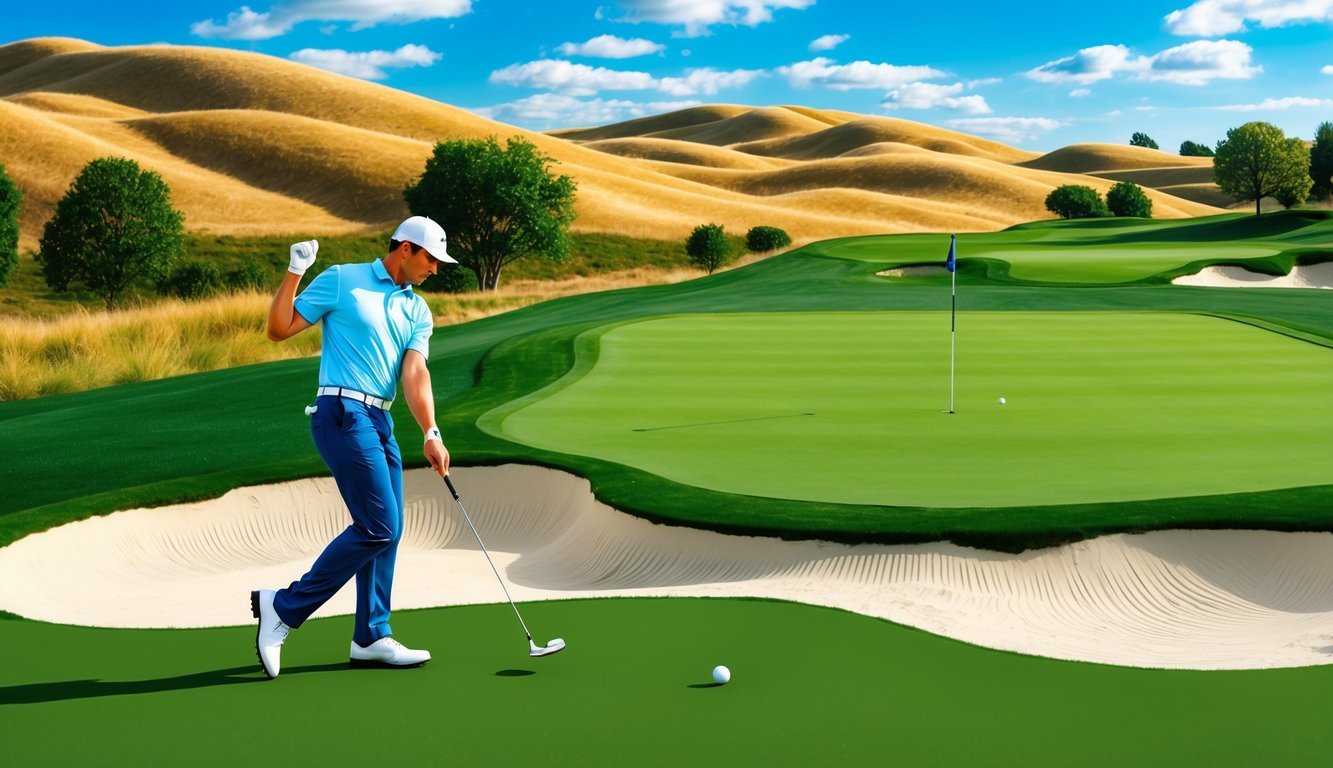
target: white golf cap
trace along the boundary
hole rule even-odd
[[[449,256],[446,250],[446,234],[439,224],[424,216],[413,216],[402,222],[391,237],[392,240],[402,242],[406,241],[425,248],[436,260],[445,263],[459,263],[455,259]]]

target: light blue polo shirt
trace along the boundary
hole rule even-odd
[[[319,274],[295,300],[294,309],[311,324],[323,321],[323,347],[318,385],[343,387],[388,400],[395,396],[404,356],[408,350],[416,350],[428,358],[428,344],[433,328],[430,311],[424,299],[414,294],[411,284],[396,285],[379,259],[369,263],[336,265]]]

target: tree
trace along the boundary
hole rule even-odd
[[[48,287],[64,293],[74,281],[97,293],[111,310],[121,293],[140,279],[163,279],[183,251],[183,214],[171,206],[169,187],[156,172],[141,170],[136,162],[123,158],[99,158],[87,164],[57,205],[55,215],[45,225],[38,256]]]
[[[1267,122],[1251,122],[1227,131],[1227,138],[1219,142],[1214,163],[1214,182],[1227,194],[1239,200],[1254,199],[1256,216],[1261,213],[1260,203],[1263,197],[1271,196],[1294,205],[1304,201],[1312,184],[1310,176],[1310,151],[1299,138],[1287,139],[1281,129]]]
[[[403,192],[411,214],[431,217],[446,230],[449,254],[474,273],[482,290],[495,290],[504,266],[535,253],[555,261],[563,260],[569,249],[568,227],[575,217],[573,206],[576,184],[569,176],[554,176],[546,167],[554,160],[541,154],[533,144],[520,137],[510,137],[503,149],[494,136],[481,140],[454,140],[437,143],[421,177]]]
[[[474,273],[461,265],[453,264],[445,264],[440,266],[436,274],[428,277],[421,285],[422,290],[452,294],[477,291],[477,283]]]
[[[727,241],[723,227],[715,224],[705,224],[696,227],[686,241],[686,252],[691,263],[704,269],[711,274],[730,259],[730,245]]]
[[[1104,217],[1110,213],[1097,191],[1090,187],[1078,185],[1064,185],[1052,191],[1046,198],[1045,208],[1065,219]]]
[[[1152,149],[1159,149],[1159,145],[1150,137],[1146,134],[1141,132],[1136,132],[1131,136],[1130,145],[1133,146],[1144,147]]]
[[[1121,181],[1113,186],[1108,192],[1106,198],[1106,204],[1110,212],[1116,216],[1151,218],[1152,212],[1152,202],[1143,191],[1139,185],[1128,181]]]
[[[18,217],[21,201],[21,194],[18,188],[5,172],[4,166],[0,163],[0,287],[6,283],[9,275],[18,265],[18,246],[19,230]]]
[[[1214,156],[1213,150],[1206,145],[1187,140],[1181,144],[1179,154],[1183,156],[1210,157]]]
[[[770,226],[755,226],[748,231],[746,237],[746,248],[752,252],[761,253],[783,248],[791,244],[791,238],[785,231],[779,228]]]
[[[1313,183],[1310,196],[1319,199],[1324,199],[1333,196],[1333,123],[1323,121],[1317,129],[1313,146],[1310,150],[1310,173]]]
[[[224,286],[223,274],[211,264],[201,261],[185,261],[175,265],[168,274],[158,281],[158,291],[162,294],[188,300],[205,298],[220,292]]]

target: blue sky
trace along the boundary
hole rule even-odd
[[[301,61],[472,110],[498,121],[538,130],[603,124],[700,104],[798,105],[904,118],[987,137],[1039,152],[1086,140],[1126,144],[1134,131],[1146,132],[1171,152],[1185,139],[1212,145],[1230,128],[1255,119],[1273,122],[1289,134],[1311,138],[1319,122],[1333,119],[1333,0],[1170,0],[1166,2],[883,3],[840,0],[627,0],[535,2],[504,0],[183,0],[167,3],[67,0],[54,6],[16,2],[4,11],[0,43],[40,36],[76,37],[109,46],[160,43],[227,47]]]

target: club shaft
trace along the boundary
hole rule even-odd
[[[465,520],[472,531],[487,561],[496,577],[528,640],[532,643],[532,637],[504,581],[489,554],[477,530],[465,508],[449,476],[445,475],[444,480],[455,502],[464,515]]]

